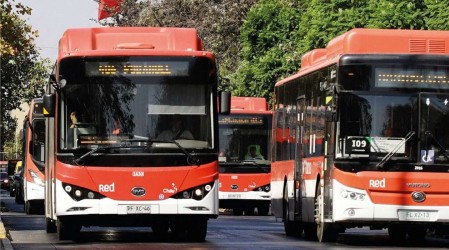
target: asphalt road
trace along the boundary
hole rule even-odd
[[[336,243],[320,243],[299,238],[285,236],[282,222],[271,216],[234,216],[223,214],[218,218],[209,221],[207,238],[205,242],[199,243],[175,242],[169,238],[162,240],[155,237],[150,228],[103,228],[99,227],[83,228],[78,241],[58,241],[56,234],[46,234],[45,229],[45,220],[43,215],[26,215],[23,211],[23,205],[16,204],[6,191],[2,190],[0,194],[0,199],[4,205],[1,217],[7,238],[2,240],[3,248],[7,250],[14,249],[39,249],[127,249],[254,249],[366,249],[370,248],[393,249],[408,249],[413,248],[440,249],[449,247],[449,239],[428,237],[424,242],[417,244],[405,242],[400,245],[395,245],[390,241],[386,230],[351,229],[341,235]],[[2,226],[0,222],[0,237]]]

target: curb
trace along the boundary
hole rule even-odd
[[[7,236],[6,229],[5,231],[4,225],[1,218],[1,214],[0,216],[0,249],[8,250],[12,250],[15,248],[13,248],[11,243],[8,237]]]
[[[8,238],[4,238],[6,239],[2,239],[0,242],[0,249],[5,250],[14,250],[14,249],[11,244],[11,243]]]

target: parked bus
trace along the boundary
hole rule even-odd
[[[320,241],[335,241],[340,233],[351,227],[369,226],[373,229],[387,228],[391,240],[420,239],[424,238],[428,229],[443,229],[449,222],[449,204],[447,184],[449,163],[449,31],[354,29],[330,41],[326,48],[312,50],[302,57],[301,68],[298,73],[278,82],[275,86],[275,103],[272,148],[272,210],[275,216],[283,219],[286,235],[299,235],[304,231],[306,237],[316,238]]]
[[[42,98],[35,98],[30,103],[30,108],[28,113],[24,120],[22,132],[23,156],[22,165],[22,169],[19,180],[15,184],[15,199],[17,203],[23,203],[26,214],[35,214],[43,211],[44,203],[44,185],[45,181],[44,160],[45,138],[45,120],[42,112],[43,106],[43,102]]]
[[[256,207],[259,215],[268,215],[271,201],[270,192],[270,152],[269,148],[272,118],[272,114],[268,107],[268,104],[265,98],[253,97],[233,97],[231,99],[231,111],[229,115],[219,115],[219,136],[220,152],[219,157],[220,173],[219,202],[220,208],[228,209],[232,209],[234,215],[253,215]]]
[[[195,29],[180,28],[126,27],[67,29],[60,40],[58,59],[44,98],[44,113],[47,117],[46,166],[46,221],[47,232],[57,232],[59,240],[73,239],[83,226],[150,226],[155,234],[166,236],[170,230],[178,240],[203,241],[206,236],[208,219],[218,217],[218,155],[217,96],[216,92],[218,77],[214,54],[202,50],[202,42]],[[222,111],[229,110],[229,101],[225,97]]]

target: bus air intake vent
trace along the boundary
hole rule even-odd
[[[412,39],[409,44],[411,53],[436,53],[441,54],[446,52],[446,44],[445,40],[432,40],[416,39]]]
[[[429,40],[429,52],[432,53],[445,53],[446,51],[446,47],[445,40]]]
[[[420,39],[412,39],[409,44],[410,48],[410,52],[415,53],[425,53],[426,51],[427,44],[426,40]]]

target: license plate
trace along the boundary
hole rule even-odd
[[[403,221],[431,221],[432,219],[432,212],[430,211],[416,211],[406,210],[404,211],[399,211],[399,219]]]
[[[242,194],[228,194],[228,198],[231,199],[239,199],[243,198]]]
[[[127,205],[126,208],[126,213],[129,214],[147,214],[151,213],[151,206],[149,205]]]

